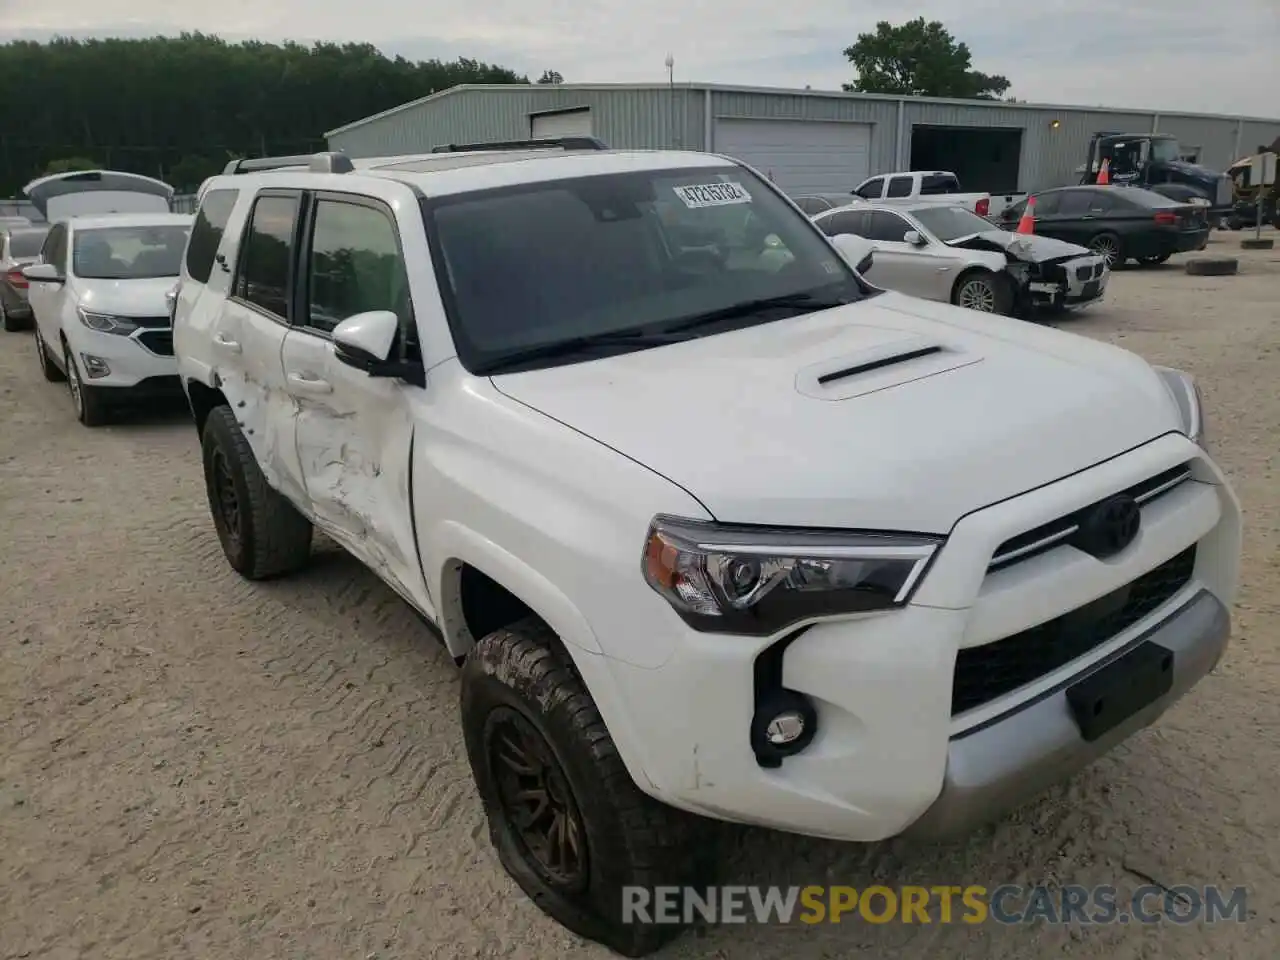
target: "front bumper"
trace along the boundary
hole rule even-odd
[[[671,660],[654,670],[603,658],[613,699],[605,719],[627,728],[618,745],[641,788],[673,806],[721,819],[838,840],[875,841],[902,834],[943,836],[995,818],[1080,768],[1153,720],[1211,669],[1226,647],[1228,607],[1236,589],[1240,548],[1239,504],[1219,470],[1200,449],[1181,436],[1170,435],[1083,472],[967,516],[957,524],[907,609],[815,624],[789,638],[781,655],[782,686],[808,697],[818,715],[817,734],[809,746],[774,769],[759,766],[747,734],[756,704],[757,660],[778,648],[778,637],[761,640],[685,632]],[[1079,656],[975,707],[952,711],[960,652],[992,644],[1078,610],[1152,571],[1194,545],[1196,562],[1185,583],[1146,614]],[[1143,531],[1124,552],[1103,562],[1065,545],[993,572],[987,566],[1001,543],[1188,461],[1194,478],[1143,506]],[[1156,642],[1176,651],[1173,688],[1093,743],[1085,741],[1065,707],[1066,689],[1135,645]],[[643,626],[647,630],[672,629],[673,615]]]
[[[172,352],[171,332],[161,329],[141,329],[128,336],[97,332],[81,325],[67,325],[64,332],[80,366],[86,386],[109,388],[136,388],[142,391],[149,391],[153,383],[165,384],[177,382],[177,364]]]
[[[1034,306],[1065,306],[1085,304],[1103,298],[1110,278],[1110,272],[1103,258],[1094,254],[1054,265],[1056,272],[1060,270],[1062,279],[1052,280],[1030,280],[1027,285],[1027,295]]]

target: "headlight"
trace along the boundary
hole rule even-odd
[[[687,624],[700,631],[767,636],[805,619],[890,609],[904,605],[943,540],[934,536],[852,533],[730,526],[658,516],[650,526],[643,558],[643,573],[650,586],[666,599]]]
[[[1205,438],[1205,425],[1203,404],[1200,392],[1193,378],[1187,373],[1171,368],[1157,366],[1153,368],[1163,381],[1178,407],[1181,417],[1185,434],[1195,443],[1204,446]]]
[[[78,309],[78,314],[84,325],[98,332],[123,335],[128,335],[138,329],[138,325],[130,319]]]

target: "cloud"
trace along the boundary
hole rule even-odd
[[[973,51],[975,69],[1010,77],[1013,95],[1023,100],[1280,117],[1275,91],[1280,88],[1280,5],[1274,0],[1235,0],[1220,10],[1198,0],[1046,0],[923,0],[902,14],[884,0],[807,0],[802,4],[763,0],[595,0],[487,0],[482,4],[458,4],[448,0],[360,0],[227,0],[215,5],[176,4],[169,0],[43,0],[5,11],[0,38],[46,38],[54,33],[84,36],[142,36],[196,30],[236,39],[368,41],[393,54],[448,59],[466,55],[535,75],[549,67],[578,82],[664,82],[666,55],[673,54],[677,80],[838,89],[853,74],[841,51],[880,19],[899,21],[915,15],[940,20]]]

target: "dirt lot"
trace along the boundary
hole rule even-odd
[[[179,414],[92,431],[75,424],[64,387],[40,380],[30,335],[0,338],[0,835],[0,959],[274,958],[601,957],[606,952],[577,940],[543,917],[502,873],[488,844],[455,719],[457,683],[454,665],[389,589],[335,548],[320,546],[313,568],[288,582],[249,586],[228,570],[208,519],[193,429]],[[1275,956],[1280,878],[1280,630],[1277,552],[1280,488],[1275,472],[1280,420],[1280,251],[1247,255],[1236,278],[1199,279],[1177,265],[1119,273],[1105,303],[1064,325],[1196,373],[1207,395],[1214,443],[1246,506],[1248,533],[1234,646],[1219,669],[1158,724],[1064,787],[969,841],[946,845],[838,845],[747,830],[728,829],[727,882],[889,884],[1104,883],[1128,890],[1141,883],[1248,885],[1250,921],[1239,924],[1079,929],[845,924],[826,928],[723,928],[679,939],[665,957],[850,958],[1092,956],[1182,958]],[[1234,251],[1238,235],[1217,234],[1212,251]]]

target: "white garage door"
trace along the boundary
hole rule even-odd
[[[592,136],[592,119],[589,109],[574,110],[574,111],[535,115],[531,117],[531,135],[534,139],[555,138],[571,136]]]
[[[749,164],[788,193],[842,193],[851,191],[870,174],[871,125],[862,123],[721,119],[715,126],[714,152],[730,156]]]

